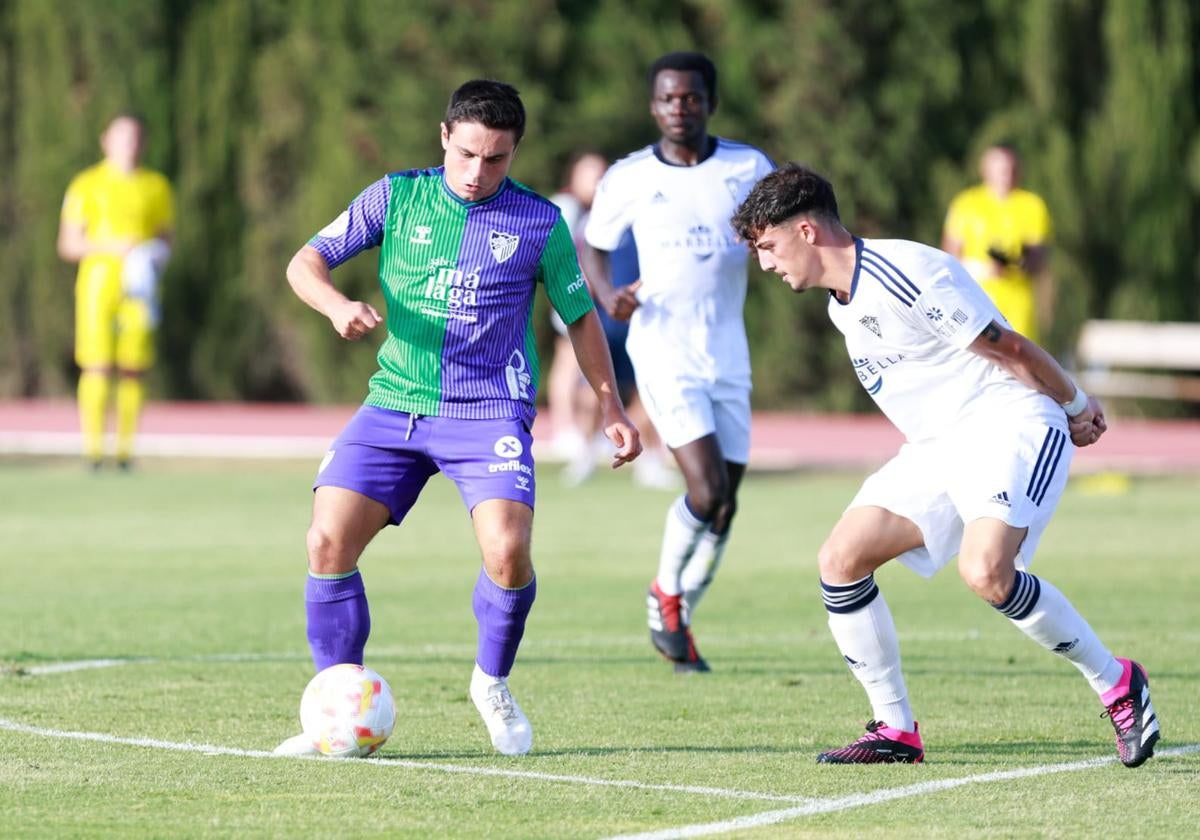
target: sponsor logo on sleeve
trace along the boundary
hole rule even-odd
[[[316,236],[327,239],[334,239],[342,237],[347,231],[349,227],[350,217],[347,209],[331,222],[320,230]]]
[[[586,281],[581,273],[575,280],[566,286],[566,291],[569,295],[573,295],[586,287]]]
[[[934,331],[943,338],[952,338],[968,320],[968,315],[958,307],[947,318],[942,310],[934,305],[926,309],[926,315],[934,326]]]
[[[327,451],[320,464],[318,470],[318,474],[322,473],[334,458],[336,449]]]

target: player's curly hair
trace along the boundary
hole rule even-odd
[[[814,171],[798,163],[790,162],[762,178],[754,187],[730,220],[737,235],[750,244],[767,228],[778,225],[802,214],[809,214],[829,222],[840,223],[838,207],[833,188],[830,182]]]
[[[697,52],[674,52],[659,57],[650,67],[647,77],[649,89],[653,93],[655,82],[659,73],[665,70],[698,73],[704,82],[710,105],[715,105],[717,100],[717,71],[713,62],[704,54]]]
[[[451,132],[457,123],[464,122],[478,123],[488,128],[499,130],[512,130],[515,135],[515,140],[519,142],[523,136],[526,119],[525,110],[517,89],[510,84],[490,79],[474,79],[461,84],[451,95],[444,118],[445,125]]]

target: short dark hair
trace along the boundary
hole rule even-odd
[[[835,194],[830,182],[814,171],[798,163],[790,162],[762,178],[754,187],[733,216],[731,223],[740,238],[753,243],[767,227],[779,225],[799,215],[810,214],[829,222],[840,222]]]
[[[717,70],[712,61],[704,54],[697,52],[673,52],[660,57],[652,64],[648,73],[648,85],[652,94],[658,74],[665,70],[669,70],[698,73],[702,78],[711,104],[715,104],[717,99]]]
[[[490,79],[475,79],[463,83],[451,95],[444,119],[447,129],[451,131],[457,123],[464,122],[478,123],[488,128],[499,130],[510,130],[514,132],[516,141],[521,141],[525,127],[525,111],[517,89],[510,84]]]

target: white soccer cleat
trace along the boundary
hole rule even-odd
[[[532,748],[533,735],[531,724],[510,692],[505,678],[496,678],[486,675],[476,664],[471,680],[469,692],[471,698],[486,724],[492,743],[496,750],[505,755],[525,755]]]
[[[273,750],[273,754],[284,756],[310,756],[321,755],[320,751],[315,745],[310,737],[302,733],[301,734],[288,738]]]

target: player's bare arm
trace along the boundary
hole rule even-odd
[[[348,340],[358,340],[375,328],[383,319],[371,304],[350,300],[333,285],[330,270],[324,257],[313,247],[305,245],[294,255],[287,268],[287,279],[294,292],[308,305],[328,318],[339,335]]]
[[[944,233],[943,235],[940,248],[944,251],[959,259],[962,259],[963,244],[961,240]]]
[[[1069,429],[1073,443],[1078,447],[1094,444],[1108,428],[1100,403],[1089,396],[1077,406],[1073,404],[1081,393],[1073,381],[1053,357],[1038,345],[1023,336],[992,321],[972,343],[968,349],[1004,369],[1025,385],[1056,400],[1067,412]]]
[[[595,393],[599,402],[604,433],[618,449],[614,452],[612,467],[616,468],[635,459],[642,451],[639,431],[627,417],[618,393],[616,379],[602,325],[593,309],[568,326],[568,332],[579,367]]]
[[[589,286],[595,298],[612,318],[622,321],[628,321],[640,304],[635,294],[642,284],[640,279],[630,284],[614,288],[611,278],[611,265],[608,253],[586,245],[581,252],[581,258]]]

